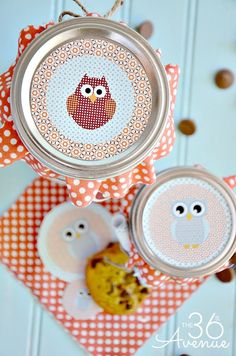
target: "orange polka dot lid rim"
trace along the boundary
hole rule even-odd
[[[11,90],[11,99],[12,113],[18,133],[24,145],[36,159],[57,174],[80,179],[104,179],[116,176],[129,171],[147,158],[160,143],[167,126],[171,109],[170,86],[170,79],[157,54],[138,33],[124,25],[107,19],[96,17],[83,17],[63,22],[50,27],[31,42],[20,57],[15,70]]]
[[[218,178],[202,168],[194,167],[179,167],[166,170],[157,175],[157,182],[151,186],[143,187],[138,193],[131,208],[130,221],[130,228],[132,240],[137,251],[143,260],[155,269],[165,274],[178,278],[199,278],[213,273],[221,269],[235,252],[236,248],[236,200],[233,192],[225,181]]]

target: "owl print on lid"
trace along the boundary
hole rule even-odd
[[[201,175],[206,175],[207,179],[195,177],[190,175],[199,174],[198,168],[173,168],[160,174],[156,184],[147,200],[143,209],[142,228],[144,232],[145,242],[149,248],[156,257],[156,263],[163,263],[163,270],[171,268],[179,269],[171,272],[176,275],[185,268],[189,272],[194,270],[200,267],[203,268],[216,261],[216,257],[223,253],[232,236],[232,225],[233,223],[230,203],[228,201],[227,196],[223,195],[220,185],[217,185],[210,174],[208,179],[207,173],[200,171]],[[144,192],[142,199],[140,194],[140,202],[145,198]]]
[[[111,94],[109,90],[109,86],[104,76],[100,79],[95,77],[89,77],[86,73],[78,85],[74,93],[67,98],[67,111],[68,113],[78,125],[85,129],[90,130],[94,130],[104,125],[111,120],[115,113],[116,109],[116,102],[111,98]]]
[[[108,159],[115,162],[119,155],[125,151],[130,160],[132,156],[128,154],[128,150],[135,153],[137,140],[141,146],[144,138],[149,133],[146,129],[149,124],[159,128],[159,119],[151,124],[151,113],[154,108],[152,101],[152,88],[151,83],[143,66],[129,51],[112,42],[98,39],[91,39],[87,40],[81,39],[64,44],[52,52],[38,68],[35,73],[31,93],[33,118],[41,136],[56,150],[55,154],[61,157],[58,162],[62,159],[61,153],[66,156],[75,171],[71,176],[83,175],[87,179],[88,164],[84,170],[77,170],[78,160],[85,161],[101,161],[102,165]],[[106,168],[110,172],[114,164],[110,164]],[[124,57],[120,61],[120,51]],[[63,159],[63,174],[65,161]],[[96,178],[95,170],[92,175]],[[108,50],[112,46],[112,53]],[[170,72],[173,77],[175,72]],[[104,176],[108,177],[104,170]],[[91,171],[88,175],[91,179]]]
[[[174,219],[172,223],[171,229],[172,237],[181,246],[186,249],[193,248],[199,248],[199,245],[206,241],[209,235],[209,224],[205,216],[207,209],[207,205],[206,201],[203,201],[189,198],[182,201],[178,201],[173,204],[172,208],[172,212]]]

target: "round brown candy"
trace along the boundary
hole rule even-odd
[[[188,119],[184,119],[180,121],[178,127],[181,133],[188,136],[194,134],[196,130],[196,126],[193,120]]]
[[[230,87],[234,82],[234,76],[233,72],[227,69],[222,69],[217,72],[215,76],[215,82],[218,88],[222,89],[226,89]]]
[[[216,274],[217,279],[221,281],[223,283],[228,283],[232,281],[234,279],[235,275],[234,269],[230,268],[231,269],[227,269],[217,273]]]
[[[139,33],[140,34],[146,39],[148,39],[152,36],[153,32],[153,26],[152,22],[147,20],[148,21],[145,21],[138,26],[137,30]]]
[[[234,253],[234,254],[230,259],[230,264],[232,264],[236,265],[236,253]]]

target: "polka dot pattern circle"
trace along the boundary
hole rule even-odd
[[[176,281],[170,280],[165,283],[157,290],[153,289],[152,293],[135,314],[127,316],[111,315],[104,313],[99,313],[94,320],[76,320],[67,313],[62,305],[62,299],[67,283],[55,277],[45,270],[37,251],[37,234],[43,218],[53,207],[67,200],[67,193],[66,188],[43,178],[38,178],[26,190],[12,206],[0,219],[0,260],[32,293],[50,314],[62,325],[64,329],[92,355],[100,356],[111,355],[127,355],[134,354],[139,347],[165,322],[200,285],[202,281],[195,281],[190,284],[181,285]],[[123,200],[112,199],[101,204],[112,213],[122,212],[128,217],[132,201],[137,188],[133,187]]]
[[[165,67],[169,83],[170,91],[170,108],[165,128],[159,142],[154,150],[144,161],[128,172],[118,176],[103,180],[81,180],[74,178],[62,177],[66,182],[71,201],[76,205],[83,208],[96,199],[121,198],[126,194],[131,186],[138,183],[147,184],[152,184],[156,181],[154,166],[154,161],[164,157],[169,154],[173,147],[175,139],[174,123],[173,119],[175,99],[176,98],[179,69],[177,65],[168,65]],[[0,167],[4,167],[22,159],[28,164],[40,175],[49,179],[58,178],[58,174],[52,171],[29,153],[18,135],[12,120],[10,102],[10,89],[15,66],[20,56],[31,41],[38,35],[53,24],[38,27],[30,26],[21,31],[18,44],[18,54],[15,63],[4,73],[0,77],[0,116],[1,120],[0,135]],[[157,55],[160,56],[160,51],[157,51]]]

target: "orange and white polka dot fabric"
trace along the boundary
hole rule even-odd
[[[45,270],[37,250],[37,237],[40,225],[45,215],[53,208],[67,199],[67,193],[66,188],[46,179],[38,178],[26,190],[12,206],[0,219],[0,260],[32,293],[44,307],[62,325],[64,329],[92,355],[100,356],[127,355],[134,354],[143,344],[181,305],[201,285],[202,281],[195,281],[190,284],[181,285],[172,280],[162,285],[158,291],[153,289],[152,293],[144,302],[142,307],[133,315],[111,315],[103,312],[98,314],[93,320],[78,320],[70,316],[65,310],[62,303],[62,299],[67,283],[55,277]],[[135,192],[135,188],[122,200],[113,199],[101,204],[112,213],[121,211],[128,216]]]
[[[164,157],[169,154],[173,147],[175,138],[173,115],[179,74],[179,68],[175,65],[168,65],[165,67],[169,83],[170,91],[170,108],[165,129],[157,146],[152,153],[139,165],[127,173],[111,178],[103,180],[80,180],[75,178],[63,177],[67,185],[68,191],[72,202],[79,207],[83,207],[88,205],[97,198],[103,199],[114,198],[121,198],[126,194],[131,186],[138,183],[147,184],[152,184],[156,181],[154,166],[154,161]],[[23,159],[40,175],[48,179],[57,178],[58,174],[50,170],[29,153],[17,134],[11,114],[10,97],[11,84],[15,66],[20,56],[32,40],[43,31],[54,24],[48,24],[40,27],[29,26],[20,32],[18,47],[18,52],[16,62],[4,73],[0,77],[0,119],[1,123],[0,132],[0,167],[8,166],[18,160]]]
[[[232,176],[231,176],[223,178],[224,181],[228,184],[231,189],[232,189],[236,188],[236,176],[234,175]]]

